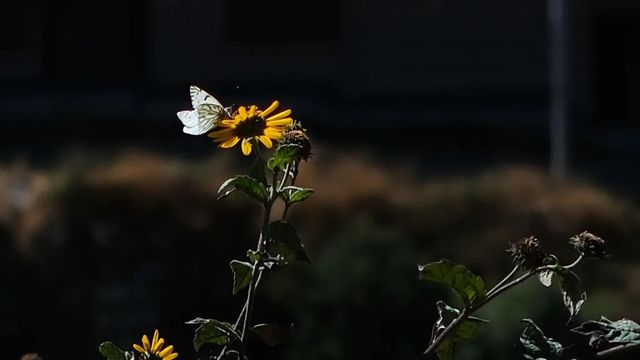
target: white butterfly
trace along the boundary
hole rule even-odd
[[[201,135],[213,129],[221,118],[229,113],[219,101],[205,91],[197,87],[192,85],[190,89],[191,102],[194,110],[181,111],[176,114],[184,125],[183,132],[192,135]]]

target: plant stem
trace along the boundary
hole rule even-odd
[[[621,354],[623,353],[640,349],[640,344],[634,343],[630,343],[621,345],[605,350],[601,351],[597,353],[596,358],[606,358],[615,355]],[[578,359],[573,359],[576,360]]]
[[[520,269],[520,265],[516,265],[509,274],[505,277],[497,284],[490,290],[488,291],[487,295],[489,295],[491,294],[506,283],[509,279],[511,279],[516,272]]]
[[[251,282],[248,287],[245,316],[241,334],[241,342],[244,344],[248,327],[250,323],[251,319],[256,288],[260,262],[258,259],[253,265]],[[265,205],[264,217],[261,231],[257,247],[257,251],[260,253],[264,252],[264,247],[268,234],[267,235],[273,201],[270,199]],[[275,184],[272,184],[272,191],[271,198],[275,197],[275,190],[274,192]]]
[[[470,316],[503,292],[521,283],[533,275],[543,271],[556,269],[556,265],[545,265],[530,270],[523,275],[507,283],[506,283],[517,271],[520,266],[517,266],[502,280],[488,292],[485,298],[478,303],[469,305],[465,307],[458,317],[455,318],[435,339],[422,354],[421,358],[426,358],[433,353],[450,332],[455,329]],[[578,265],[584,258],[582,254],[572,263],[563,267],[566,269],[570,269]]]

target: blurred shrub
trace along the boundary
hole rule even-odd
[[[447,257],[466,264],[490,281],[511,268],[504,250],[508,241],[535,233],[549,249],[572,257],[566,242],[569,236],[586,229],[607,239],[616,260],[583,273],[592,298],[584,307],[585,314],[640,317],[635,305],[640,298],[640,287],[633,276],[640,272],[634,258],[640,247],[634,239],[639,232],[638,209],[633,204],[588,184],[574,181],[554,182],[540,169],[525,167],[498,168],[476,176],[435,178],[418,175],[417,168],[381,166],[365,155],[333,156],[321,153],[312,164],[306,164],[298,183],[311,186],[317,191],[305,206],[291,212],[306,242],[313,265],[275,275],[264,295],[270,300],[263,310],[256,308],[256,317],[271,315],[284,322],[295,321],[297,341],[262,356],[266,359],[286,354],[291,359],[410,359],[425,346],[435,314],[434,299],[443,293],[416,280],[416,264]],[[20,161],[0,169],[0,238],[3,291],[0,295],[0,341],[9,344],[9,359],[34,350],[46,358],[98,358],[95,350],[98,339],[108,338],[121,343],[131,342],[139,333],[159,326],[186,358],[191,356],[190,336],[183,322],[197,315],[233,318],[242,300],[231,297],[228,260],[244,256],[241,250],[253,245],[257,210],[250,202],[216,201],[216,191],[221,181],[233,173],[235,165],[218,153],[213,160],[193,163],[148,153],[130,152],[109,160],[96,161],[87,155],[70,159],[51,169],[33,169]],[[493,349],[517,342],[510,326],[518,327],[519,313],[542,317],[541,327],[565,317],[560,300],[553,297],[530,305],[525,291],[505,297],[500,306],[510,310],[486,314],[494,322],[506,325],[481,336],[481,350],[462,353],[469,359],[487,358]],[[68,324],[64,338],[60,339],[60,324]],[[514,353],[504,350],[506,360]]]

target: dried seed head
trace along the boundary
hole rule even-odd
[[[307,160],[311,153],[311,143],[305,129],[302,129],[301,127],[294,125],[291,129],[286,131],[283,135],[281,142],[283,144],[295,144],[301,146],[301,149],[299,153],[299,159]]]
[[[570,238],[569,243],[578,251],[585,257],[593,257],[597,258],[602,259],[609,257],[609,254],[606,249],[606,245],[605,241],[601,238],[586,231],[581,233]]]
[[[511,255],[513,263],[520,266],[524,269],[532,269],[543,265],[546,254],[541,249],[540,243],[538,239],[532,236],[512,242],[507,250]]]

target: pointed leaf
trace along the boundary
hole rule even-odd
[[[291,204],[304,201],[314,193],[313,189],[292,186],[288,186],[283,189],[281,194],[283,199],[287,204]]]
[[[225,181],[218,190],[218,200],[226,197],[235,191],[239,191],[263,203],[268,200],[268,192],[264,184],[257,180],[247,175],[239,175]]]
[[[541,272],[540,272],[538,276],[539,276],[539,280],[544,286],[549,287],[551,286],[552,282],[553,273],[555,273],[551,270],[545,270]]]
[[[640,325],[633,321],[627,319],[623,319],[613,322],[603,317],[598,321],[587,321],[570,331],[588,337],[590,346],[597,349],[609,344],[640,344]]]
[[[418,266],[419,274],[419,279],[435,282],[449,287],[457,293],[461,298],[465,305],[469,305],[481,300],[486,296],[486,288],[484,280],[481,277],[474,274],[463,265],[451,263],[448,259],[444,259],[440,261],[424,265]]]
[[[269,226],[269,240],[267,248],[270,255],[275,257],[279,256],[285,264],[295,261],[303,261],[308,263],[310,262],[307,256],[301,240],[297,235],[297,231],[293,225],[285,221],[274,221]]]
[[[267,164],[267,168],[272,171],[276,169],[284,169],[288,163],[295,161],[298,157],[298,153],[302,148],[302,146],[295,144],[287,144],[278,147],[274,155],[268,160]]]
[[[564,349],[560,343],[550,338],[546,337],[537,325],[530,319],[524,319],[521,321],[527,324],[520,337],[520,341],[524,348],[525,352],[525,358],[534,360],[543,359],[550,360],[561,359]]]
[[[234,295],[241,290],[250,284],[252,277],[253,265],[249,263],[236,260],[232,260],[230,263],[230,266],[233,273],[233,293]]]
[[[103,357],[104,357],[108,360],[133,360],[134,358],[133,353],[124,351],[119,348],[111,342],[103,342],[99,347],[99,351]]]
[[[586,292],[582,288],[580,278],[572,271],[559,266],[556,272],[559,279],[564,303],[570,314],[569,321],[573,319],[579,312],[583,303],[586,301],[587,296]]]
[[[210,319],[197,318],[185,323],[188,324],[192,324],[199,325],[195,332],[194,340],[193,341],[194,347],[198,352],[202,345],[207,344],[225,345],[229,343],[233,340],[239,339],[240,335],[236,332],[231,324]]]

